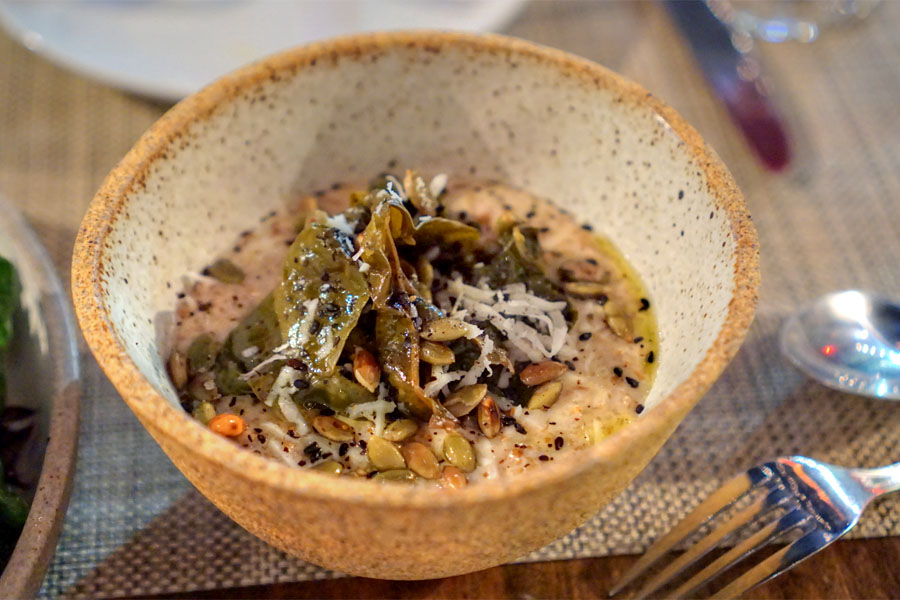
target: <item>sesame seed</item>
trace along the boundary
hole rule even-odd
[[[589,340],[592,336],[592,332],[585,332],[579,335],[579,340],[581,341],[585,341]]]
[[[614,367],[613,370],[614,375],[618,377],[621,377],[623,373],[623,370],[619,367]]]
[[[646,298],[642,298],[640,299],[641,307],[638,311],[644,311],[650,308],[650,301]]]
[[[635,407],[635,411],[637,414],[641,414],[645,408],[643,404],[639,404]]]
[[[639,382],[636,380],[630,377],[625,376],[625,380],[628,384],[630,386],[633,388],[637,388],[639,386]]]
[[[655,356],[653,351],[650,351],[646,359],[648,363],[653,363],[655,359]]]

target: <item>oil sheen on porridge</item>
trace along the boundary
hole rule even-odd
[[[658,359],[656,326],[651,301],[636,273],[612,245],[563,209],[499,182],[449,181],[441,174],[428,180],[408,171],[404,177],[383,176],[366,186],[334,186],[267,216],[232,242],[230,249],[196,275],[187,275],[176,305],[176,325],[168,367],[184,407],[198,420],[246,449],[299,468],[311,468],[332,474],[455,488],[485,480],[523,474],[599,441],[633,420],[642,410]]]

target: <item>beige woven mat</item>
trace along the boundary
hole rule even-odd
[[[710,94],[659,6],[651,3],[542,2],[529,5],[506,32],[587,56],[635,79],[666,100],[699,129],[730,166],[750,205],[761,239],[763,283],[759,315],[738,358],[646,470],[619,498],[581,529],[527,558],[533,561],[639,551],[727,476],[757,461],[788,453],[801,453],[840,464],[874,466],[900,460],[900,404],[862,399],[830,391],[808,381],[779,356],[776,340],[780,321],[793,307],[827,291],[860,286],[900,296],[900,101],[900,2],[885,2],[863,26],[829,31],[815,44],[766,46],[763,56],[795,135],[798,167],[787,175],[771,176],[759,168],[717,101]],[[61,542],[41,594],[48,596],[115,596],[228,587],[335,575],[284,556],[241,530],[196,493],[145,434],[89,356],[85,355],[84,406],[76,486]],[[0,189],[31,219],[67,283],[71,248],[80,219],[101,178],[165,108],[65,72],[0,35]],[[900,498],[883,500],[866,514],[854,536],[900,535]]]

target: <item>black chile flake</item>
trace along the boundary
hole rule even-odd
[[[641,414],[645,408],[643,404],[638,404],[635,408],[636,415],[637,414]]]
[[[340,445],[338,452],[339,456],[342,457],[346,455],[349,450],[349,444],[345,442]]]
[[[592,336],[592,332],[585,332],[579,335],[579,340],[581,341],[585,341],[589,340]]]
[[[639,382],[633,378],[625,376],[625,380],[628,384],[630,386],[633,388],[637,388],[639,386]]]
[[[561,436],[557,436],[554,441],[554,447],[556,451],[560,450],[564,445],[564,438]]]
[[[653,363],[655,359],[655,356],[653,351],[650,351],[646,359],[647,363]]]
[[[545,462],[550,460],[549,456],[543,454],[538,457],[540,461]]]
[[[616,377],[621,377],[623,374],[623,370],[619,367],[613,367],[613,372]]]
[[[641,306],[639,310],[640,311],[645,311],[649,309],[650,307],[650,303],[648,299],[646,298],[641,298],[640,300]]]

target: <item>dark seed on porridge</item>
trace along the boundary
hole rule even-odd
[[[639,386],[639,382],[633,378],[627,376],[626,375],[625,380],[628,384],[630,386],[633,388],[637,388]]]

